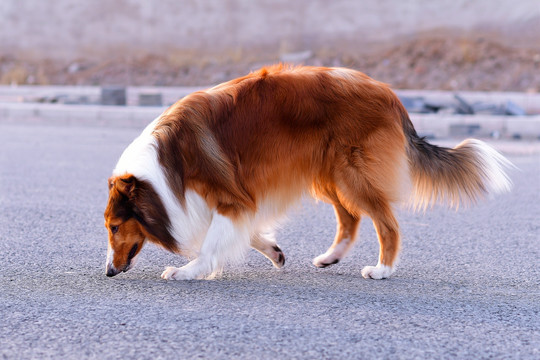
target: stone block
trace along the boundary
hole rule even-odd
[[[163,102],[161,93],[140,93],[139,96],[139,106],[162,106]]]
[[[107,86],[101,88],[101,105],[126,106],[126,88],[119,86]]]

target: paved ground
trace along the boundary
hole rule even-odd
[[[335,224],[331,207],[307,203],[292,212],[290,220],[278,234],[288,262],[281,271],[275,270],[265,258],[251,251],[244,264],[229,267],[221,279],[210,281],[166,282],[158,277],[165,266],[183,264],[183,260],[151,246],[144,249],[139,265],[128,273],[109,279],[104,274],[106,239],[102,213],[106,200],[106,180],[121,151],[140,131],[133,129],[0,125],[0,357],[11,359],[28,358],[146,358],[157,359],[206,358],[217,359],[244,358],[320,358],[324,359],[373,358],[493,358],[540,359],[540,160],[540,155],[514,155],[510,157],[521,170],[513,173],[515,191],[460,213],[439,208],[424,215],[401,212],[399,217],[404,238],[404,247],[398,272],[389,280],[377,281],[361,279],[360,268],[376,262],[377,244],[370,220],[363,221],[361,239],[348,258],[332,268],[316,269],[310,265],[311,258],[324,251],[331,241]]]

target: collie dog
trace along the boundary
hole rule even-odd
[[[377,265],[364,267],[361,273],[365,278],[382,279],[392,275],[400,247],[400,232],[393,210],[395,203],[407,203],[417,209],[424,209],[435,203],[443,203],[453,206],[472,203],[488,193],[509,191],[511,183],[504,170],[512,165],[501,155],[480,140],[469,139],[452,149],[432,145],[418,136],[403,105],[389,87],[359,72],[343,68],[293,67],[277,65],[187,96],[173,105],[144,129],[122,154],[108,182],[109,197],[104,216],[109,238],[105,275],[113,276],[132,267],[147,240],[192,260],[183,267],[167,267],[160,277],[169,280],[181,280],[207,278],[219,272],[227,262],[240,259],[250,246],[264,255],[279,269],[284,264],[285,258],[271,230],[290,205],[307,193],[333,205],[338,225],[334,241],[326,252],[314,258],[313,265],[323,268],[338,263],[353,245],[361,217],[369,216],[374,223],[381,248]]]

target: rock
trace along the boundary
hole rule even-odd
[[[101,105],[107,105],[126,106],[126,91],[125,87],[119,86],[107,86],[101,88]]]
[[[160,93],[143,93],[139,94],[139,106],[162,106],[162,94]]]
[[[457,94],[454,94],[454,97],[458,102],[456,109],[456,113],[466,115],[472,115],[474,114],[474,110],[473,108],[467,101]]]
[[[421,113],[430,112],[425,110],[425,101],[423,97],[400,97],[400,99],[402,103],[407,110],[408,112],[415,113]]]
[[[526,115],[526,113],[524,109],[518,105],[511,101],[507,101],[504,107],[504,114],[507,115],[522,116]]]

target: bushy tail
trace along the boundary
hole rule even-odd
[[[505,170],[514,167],[509,161],[486,143],[475,139],[467,139],[453,149],[441,147],[430,144],[418,136],[404,109],[402,119],[405,133],[408,138],[408,147],[407,152],[413,187],[413,195],[411,203],[414,209],[424,209],[436,203],[448,204],[453,207],[471,204],[491,193],[500,193],[510,191],[512,184]]]

